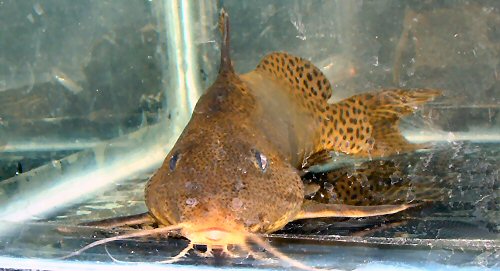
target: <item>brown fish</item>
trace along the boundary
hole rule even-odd
[[[221,52],[221,65],[217,79],[197,103],[190,121],[160,168],[149,181],[145,190],[145,201],[150,213],[106,222],[108,226],[154,222],[164,227],[101,240],[89,245],[72,255],[99,244],[125,237],[142,236],[178,230],[180,234],[190,240],[190,246],[168,262],[175,261],[195,245],[207,245],[209,253],[212,248],[221,248],[227,252],[227,245],[238,245],[249,252],[247,244],[249,240],[259,244],[275,255],[298,267],[308,268],[278,252],[261,240],[256,234],[275,232],[294,220],[319,217],[363,217],[396,213],[414,205],[409,204],[362,206],[322,203],[305,199],[305,190],[300,171],[306,166],[327,162],[331,151],[343,153],[356,157],[382,157],[415,150],[423,146],[409,143],[401,134],[398,127],[400,117],[412,113],[416,107],[438,96],[441,92],[434,90],[386,90],[356,95],[335,104],[328,103],[332,91],[330,83],[319,69],[307,60],[285,53],[272,53],[263,58],[255,70],[241,75],[235,73],[229,55],[229,25],[227,16],[223,11],[221,27],[223,34],[223,44]]]

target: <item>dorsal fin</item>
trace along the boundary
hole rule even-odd
[[[290,85],[292,91],[297,95],[302,95],[305,100],[312,100],[320,102],[322,108],[332,94],[332,89],[329,81],[321,71],[313,64],[308,60],[283,52],[274,52],[264,57],[257,66],[256,70],[266,73],[281,81]]]
[[[229,72],[233,73],[234,71],[231,61],[230,56],[230,33],[229,16],[226,11],[222,8],[219,20],[219,29],[221,33],[222,37],[221,54],[221,61],[220,65],[219,74],[225,72]]]
[[[295,97],[297,102],[308,114],[312,116],[317,125],[317,131],[312,140],[315,146],[313,152],[306,157],[315,158],[305,162],[308,167],[327,159],[328,151],[340,152],[360,157],[386,157],[391,155],[413,151],[428,146],[421,144],[413,144],[407,141],[400,132],[398,126],[400,118],[415,111],[416,107],[440,95],[441,91],[432,89],[410,90],[391,89],[356,95],[334,104],[329,104],[328,101],[332,94],[332,89],[330,83],[321,71],[308,60],[285,53],[275,52],[264,57],[258,65],[256,71],[273,78],[287,86],[287,90]]]

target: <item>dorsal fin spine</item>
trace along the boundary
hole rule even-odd
[[[234,72],[230,57],[230,34],[229,17],[225,10],[222,8],[219,20],[219,28],[221,32],[222,36],[221,57],[221,61],[219,73],[226,72]]]

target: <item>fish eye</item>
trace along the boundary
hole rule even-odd
[[[176,153],[174,153],[170,159],[169,163],[169,167],[171,171],[174,171],[175,168],[180,155],[179,154],[177,151]]]
[[[265,155],[258,151],[255,151],[255,157],[259,168],[264,172],[265,172],[268,167],[269,163],[268,164],[268,159]]]

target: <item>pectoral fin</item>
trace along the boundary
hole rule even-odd
[[[118,217],[101,220],[82,223],[79,225],[86,226],[91,226],[107,228],[111,228],[131,226],[140,225],[146,225],[155,223],[154,219],[148,212],[134,215]]]
[[[418,204],[385,205],[365,206],[360,206],[337,204],[329,204],[319,203],[309,200],[305,200],[301,211],[297,215],[294,220],[325,217],[366,217],[384,215],[393,214],[418,205]]]

